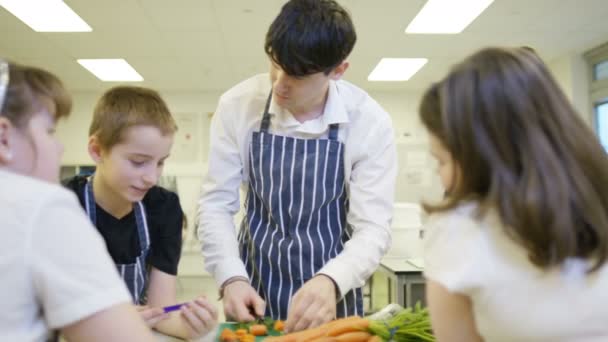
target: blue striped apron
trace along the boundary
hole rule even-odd
[[[344,162],[344,146],[338,139],[338,124],[330,125],[328,139],[301,139],[270,134],[269,96],[265,106],[260,131],[253,133],[249,153],[249,185],[245,207],[246,213],[239,232],[240,254],[246,266],[252,285],[267,304],[266,315],[276,319],[286,319],[291,298],[304,283],[309,280],[330,260],[335,257],[343,250],[345,242],[349,240],[352,230],[347,224],[348,197],[345,187]],[[363,314],[361,288],[347,293],[337,304],[337,317]]]
[[[135,216],[138,233],[140,248],[140,253],[135,262],[130,264],[115,264],[118,270],[122,279],[124,280],[131,295],[133,303],[139,305],[144,305],[146,301],[145,290],[146,292],[148,279],[146,264],[146,258],[150,248],[150,239],[145,210],[144,206],[142,202],[136,202],[133,209]],[[96,203],[94,197],[92,183],[93,185],[93,177],[90,178],[85,187],[85,208],[87,213],[93,224],[96,226]]]

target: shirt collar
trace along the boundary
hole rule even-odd
[[[297,127],[295,130],[302,133],[319,134],[327,130],[330,124],[349,122],[347,107],[339,93],[336,81],[330,80],[328,91],[328,95],[322,115],[317,118],[301,123],[297,121],[289,111],[277,105],[272,99],[269,108],[269,112],[274,118],[278,119],[276,123],[283,127]]]

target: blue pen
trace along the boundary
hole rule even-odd
[[[164,313],[167,313],[178,310],[183,306],[187,304],[185,303],[180,303],[182,304],[171,305],[173,306],[168,306],[163,308]]]

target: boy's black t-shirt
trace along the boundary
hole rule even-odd
[[[145,208],[151,243],[147,259],[147,264],[171,275],[176,275],[181,252],[182,240],[182,230],[183,214],[178,197],[175,193],[160,187],[156,186],[149,190],[142,201]],[[132,211],[121,219],[116,218],[97,205],[96,210],[96,227],[105,240],[109,253],[116,264],[127,264],[134,263],[140,252],[139,240],[134,212]],[[84,198],[84,191],[87,181],[85,177],[78,176],[62,181],[62,183],[77,194],[81,206],[85,209]]]

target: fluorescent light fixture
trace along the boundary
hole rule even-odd
[[[92,31],[91,27],[81,18],[66,4],[60,0],[0,0],[0,5],[10,12],[16,17],[37,32],[88,32]]]
[[[89,71],[102,81],[109,82],[118,82],[125,81],[138,82],[143,81],[143,77],[124,59],[78,59],[77,62]]]
[[[428,0],[424,6],[417,15],[407,27],[405,31],[407,33],[447,34],[453,34],[460,33],[494,1],[492,0]]]
[[[407,81],[427,63],[429,59],[423,58],[382,58],[368,77],[368,81]]]

